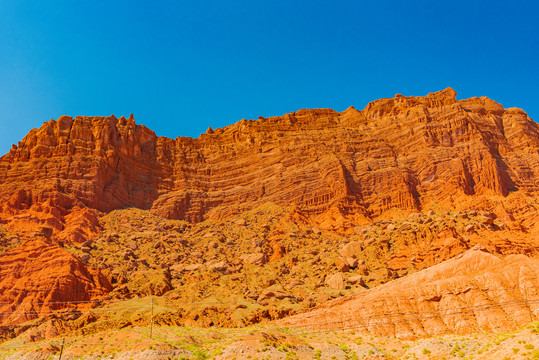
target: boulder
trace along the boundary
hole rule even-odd
[[[340,272],[348,272],[349,270],[349,265],[348,265],[346,260],[340,257],[336,257],[334,260],[335,265]]]
[[[205,267],[205,265],[198,263],[196,264],[192,264],[185,266],[184,270],[189,272],[203,270]]]
[[[52,227],[46,226],[39,226],[37,230],[35,231],[34,236],[39,237],[43,237],[47,239],[50,239],[53,233],[53,231]]]
[[[245,255],[244,254],[241,258],[243,262],[247,264],[260,265],[264,265],[267,261],[267,259],[264,253],[258,252],[260,253],[256,253]]]
[[[211,264],[208,266],[208,270],[217,272],[224,273],[227,271],[230,266],[225,261],[221,261],[216,263]]]
[[[335,273],[326,278],[325,282],[328,287],[339,290],[343,290],[346,288],[345,283],[345,279],[342,273]]]
[[[356,241],[352,241],[344,246],[339,250],[339,254],[344,258],[348,258],[355,257],[359,254],[360,254],[362,250],[362,246],[360,242]]]
[[[357,259],[352,257],[349,257],[345,259],[345,260],[348,266],[353,269],[357,267],[358,265],[358,261]]]
[[[286,298],[294,299],[294,295],[293,295],[282,290],[269,288],[270,289],[264,289],[260,294],[257,299],[257,302],[262,305],[266,305],[273,299],[282,300]]]

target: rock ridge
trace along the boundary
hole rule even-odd
[[[159,137],[145,126],[136,124],[133,118],[66,116],[46,122],[38,129],[33,129],[0,160],[0,195],[4,224],[13,221],[12,217],[35,209],[36,224],[48,222],[52,215],[55,231],[63,231],[66,215],[76,208],[88,208],[103,212],[126,207],[138,207],[169,218],[198,222],[208,218],[223,218],[269,202],[296,206],[306,214],[317,215],[329,212],[345,217],[371,219],[395,208],[409,211],[425,209],[433,202],[452,205],[473,195],[506,196],[513,192],[537,193],[537,185],[534,179],[539,175],[539,128],[521,109],[505,109],[499,104],[485,97],[456,100],[456,91],[448,88],[422,97],[400,95],[371,102],[361,112],[351,107],[342,112],[326,109],[302,109],[282,116],[245,120],[223,128],[209,130],[196,139],[181,137],[174,139]]]

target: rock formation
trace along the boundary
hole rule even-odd
[[[361,112],[352,107],[340,113],[329,109],[300,110],[283,116],[242,121],[227,127],[206,132],[197,139],[185,138],[170,139],[157,136],[144,126],[136,125],[133,118],[63,116],[45,123],[40,129],[34,129],[0,161],[0,197],[6,217],[32,208],[41,214],[39,222],[52,217],[57,231],[63,230],[63,218],[73,207],[86,207],[103,211],[132,206],[147,209],[166,217],[197,222],[207,218],[220,218],[247,210],[268,201],[283,205],[295,205],[307,214],[327,213],[332,217],[356,215],[356,219],[377,217],[389,209],[417,210],[427,208],[434,202],[458,207],[460,202],[473,195],[493,195],[506,196],[511,192],[536,193],[535,179],[539,171],[539,147],[538,126],[520,108],[505,109],[499,104],[485,97],[457,101],[455,91],[449,88],[423,97],[397,97],[373,101]]]
[[[106,295],[112,288],[107,279],[97,271],[87,267],[79,260],[57,245],[52,245],[40,240],[33,240],[22,245],[13,250],[0,254],[0,324],[19,324],[49,314],[53,311],[68,308],[75,309],[79,306],[89,307],[88,301]]]
[[[242,121],[220,129],[209,129],[197,139],[156,137],[155,133],[130,118],[63,116],[34,129],[0,160],[0,326],[15,326],[68,309],[83,310],[85,302],[107,296],[118,301],[151,295],[170,304],[161,308],[155,325],[238,326],[273,321],[303,311],[281,323],[307,331],[351,328],[384,336],[417,337],[482,330],[514,329],[538,314],[537,302],[522,301],[527,297],[538,300],[538,224],[539,126],[520,109],[507,109],[485,97],[457,101],[455,90],[448,89],[421,97],[401,97],[374,101],[360,111],[351,107],[342,112],[326,109],[299,110],[282,116]],[[59,331],[82,329],[88,323],[146,326],[148,310],[129,320],[104,305],[101,314],[78,313],[76,322],[58,315]]]
[[[518,328],[528,323],[539,315],[539,260],[529,258],[523,255],[511,255],[502,259],[478,249],[472,249],[456,257],[422,271],[388,283],[359,294],[325,303],[314,311],[291,317],[281,321],[281,325],[298,326],[303,329],[322,329],[329,330],[350,329],[377,334],[383,336],[395,336],[401,338],[412,338],[434,336],[445,334],[463,334],[480,331],[497,331]]]

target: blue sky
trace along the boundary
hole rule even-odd
[[[205,1],[44,1],[2,0],[0,4],[0,153],[5,153],[32,128],[61,115],[135,115],[136,120],[164,137],[197,136],[209,126],[216,128],[247,118],[279,115],[302,108],[327,107],[341,111],[352,105],[361,110],[369,101],[399,93],[405,95],[422,95],[451,86],[458,92],[458,97],[487,96],[509,107],[522,107],[534,120],[539,120],[539,4],[535,1],[329,1]]]

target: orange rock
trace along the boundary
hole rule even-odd
[[[488,98],[474,98],[456,101],[454,89],[448,89],[421,97],[399,97],[374,101],[361,111],[350,108],[341,113],[328,109],[300,110],[283,116],[241,121],[233,125],[210,131],[197,139],[185,138],[169,139],[157,136],[144,126],[136,125],[133,118],[63,116],[29,132],[19,145],[0,159],[0,196],[5,214],[16,215],[46,201],[63,216],[75,206],[83,206],[102,211],[131,206],[148,209],[167,217],[197,222],[210,217],[223,217],[250,209],[268,201],[283,205],[294,205],[305,214],[315,215],[327,212],[329,216],[318,220],[327,229],[333,224],[345,227],[364,218],[378,216],[391,209],[415,210],[433,202],[449,205],[458,204],[471,195],[506,195],[510,192],[536,193],[539,155],[539,127],[520,109],[506,109]],[[64,219],[57,217],[60,223],[57,227],[60,231]]]
[[[39,240],[33,240],[26,243],[15,249],[0,255],[0,304],[13,304],[11,305],[0,305],[0,313],[5,314],[0,319],[0,324],[15,324],[27,321],[49,313],[54,310],[77,307],[77,302],[89,301],[106,295],[112,288],[107,279],[98,271],[86,266],[79,260],[57,245],[51,245]],[[90,306],[87,304],[80,304],[80,306]]]
[[[272,250],[273,252],[269,260],[269,262],[273,262],[278,260],[282,258],[285,254],[285,250],[282,246],[277,243],[274,243],[272,246]]]
[[[345,280],[341,272],[330,275],[326,280],[325,279],[326,284],[331,288],[339,290],[344,290],[345,288]]]
[[[357,241],[352,241],[344,246],[339,250],[339,254],[345,258],[352,258],[356,257],[357,254],[361,252],[362,248],[360,243]]]
[[[279,325],[298,326],[315,329],[355,329],[362,332],[368,332],[384,336],[394,336],[402,338],[427,337],[450,333],[465,334],[480,330],[495,331],[514,329],[529,323],[530,315],[535,317],[539,316],[539,304],[535,301],[527,302],[526,298],[535,299],[539,293],[539,259],[534,259],[521,255],[509,255],[503,259],[485,252],[483,247],[478,246],[454,258],[427,269],[390,282],[365,292],[325,303],[316,310],[282,320]]]

